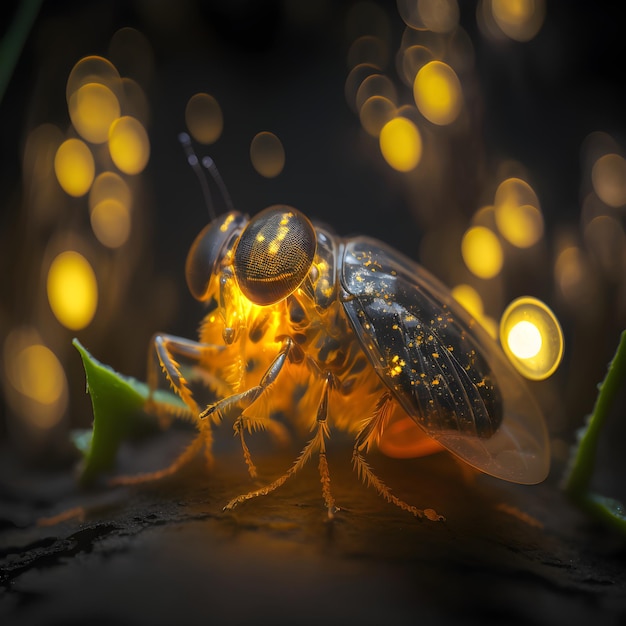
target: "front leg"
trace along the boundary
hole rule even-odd
[[[199,365],[212,355],[217,355],[225,349],[223,346],[204,344],[171,335],[159,334],[154,336],[149,355],[147,379],[150,392],[147,409],[154,408],[158,415],[167,410],[171,415],[172,408],[167,405],[158,403],[154,398],[154,393],[158,387],[158,369],[160,365],[173,389],[185,403],[189,410],[183,416],[192,420],[199,430],[191,444],[166,468],[152,472],[131,476],[120,476],[109,481],[115,485],[127,485],[154,481],[172,475],[189,462],[203,449],[208,467],[213,464],[212,447],[213,436],[210,423],[202,423],[198,418],[200,410],[194,399],[186,381],[181,372],[176,357],[182,357],[192,363]]]
[[[319,461],[318,466],[322,488],[322,495],[326,505],[329,519],[333,518],[338,509],[330,489],[330,475],[326,455],[326,440],[329,436],[328,419],[328,414],[330,394],[333,382],[332,374],[328,373],[324,376],[322,394],[318,405],[316,419],[316,429],[313,438],[308,442],[292,465],[285,473],[268,485],[241,495],[231,500],[223,509],[231,510],[244,501],[271,493],[281,486],[304,466],[315,452],[318,451]]]
[[[195,422],[200,413],[200,409],[193,396],[186,380],[182,374],[177,358],[181,357],[198,366],[212,356],[216,356],[225,350],[226,346],[211,344],[204,344],[191,340],[167,334],[157,334],[153,338],[149,354],[147,380],[150,391],[150,401],[159,409],[164,408],[153,400],[153,395],[158,387],[159,365],[173,389],[185,403],[189,409],[191,417]],[[217,377],[212,377],[209,383],[214,382],[215,386],[222,387],[217,391],[222,391],[226,384]]]

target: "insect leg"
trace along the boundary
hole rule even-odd
[[[370,444],[383,429],[393,407],[393,401],[389,393],[385,392],[381,396],[373,414],[363,425],[356,436],[352,459],[354,468],[362,481],[368,486],[372,487],[387,501],[420,518],[425,517],[432,521],[445,521],[444,517],[439,515],[432,509],[419,509],[394,495],[387,485],[375,474],[371,466],[366,462],[362,452],[367,450]]]
[[[166,468],[152,472],[143,473],[130,476],[120,476],[112,478],[109,482],[110,485],[130,485],[150,482],[161,479],[174,474],[195,457],[205,445],[209,450],[212,442],[212,434],[210,429],[204,428],[196,436],[188,447]]]
[[[276,379],[280,373],[287,359],[290,350],[292,346],[292,340],[287,338],[278,354],[272,362],[264,374],[259,384],[242,392],[233,394],[220,400],[215,403],[210,405],[200,413],[199,418],[204,419],[210,417],[214,422],[220,422],[223,416],[236,407],[238,407],[244,410],[255,402],[259,397]]]
[[[245,415],[245,411],[255,403],[263,393],[274,383],[281,371],[286,361],[293,343],[290,338],[286,338],[282,348],[265,372],[259,384],[244,391],[230,395],[207,407],[199,416],[200,422],[208,417],[212,419],[206,421],[219,423],[222,418],[235,408],[242,410],[234,423],[235,433],[239,435],[245,460],[251,478],[257,478],[257,471],[244,437],[244,432],[246,425],[250,429],[256,427],[266,428],[276,434],[284,436],[284,431],[281,431],[277,425],[269,419],[260,419]]]
[[[147,378],[150,394],[147,409],[153,408],[161,416],[165,410],[171,414],[171,406],[159,403],[152,397],[158,386],[158,366],[160,365],[173,388],[189,408],[182,416],[192,419],[200,430],[189,446],[166,468],[152,472],[129,476],[117,476],[109,482],[114,485],[127,485],[153,481],[172,475],[189,462],[204,448],[208,466],[212,465],[212,445],[213,437],[210,423],[203,423],[197,419],[200,410],[192,396],[174,355],[198,364],[208,351],[217,352],[221,350],[221,346],[200,343],[170,335],[155,335],[150,349]]]
[[[331,519],[338,510],[330,490],[330,476],[326,456],[325,439],[329,434],[327,420],[329,395],[332,382],[332,375],[328,374],[324,380],[324,387],[318,408],[316,422],[317,428],[314,436],[306,445],[290,468],[280,477],[266,486],[241,495],[233,499],[225,506],[223,510],[230,510],[244,501],[269,494],[281,486],[307,463],[316,450],[319,454],[319,468],[324,500],[328,511],[328,515]]]
[[[147,380],[153,405],[157,405],[157,409],[162,409],[163,405],[158,405],[152,397],[158,386],[158,365],[162,369],[172,387],[189,408],[191,417],[195,419],[200,414],[200,409],[193,397],[187,383],[180,370],[180,366],[175,357],[182,357],[194,363],[200,363],[201,359],[206,358],[207,352],[219,352],[225,349],[221,345],[203,344],[183,338],[165,334],[156,334],[153,339],[149,354]],[[152,356],[156,353],[157,359]]]

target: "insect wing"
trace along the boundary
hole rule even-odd
[[[355,238],[346,241],[342,262],[342,286],[348,294],[343,305],[365,353],[383,381],[407,413],[431,437],[469,464],[486,473],[511,482],[533,484],[543,481],[549,472],[549,440],[543,416],[522,379],[509,363],[498,345],[452,296],[444,286],[421,266],[382,243],[369,238]]]

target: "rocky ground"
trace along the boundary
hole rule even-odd
[[[136,487],[78,491],[71,475],[10,475],[3,467],[0,507],[0,621],[4,626],[94,624],[277,624],[484,623],[485,619],[510,624],[580,624],[601,619],[603,625],[619,624],[626,615],[626,553],[623,538],[595,525],[568,503],[558,487],[557,470],[544,485],[533,487],[514,486],[486,477],[471,479],[444,454],[416,461],[394,461],[372,456],[373,464],[398,494],[415,504],[432,507],[447,517],[444,523],[421,521],[386,503],[359,483],[351,470],[349,448],[339,446],[329,451],[333,491],[341,510],[333,521],[326,520],[315,463],[272,495],[248,502],[226,514],[221,508],[232,497],[251,487],[241,460],[227,452],[210,476],[199,462],[158,483]],[[126,452],[126,457],[156,463],[184,444],[185,433],[173,433]],[[289,465],[293,457],[286,451],[259,458],[262,475],[269,481]],[[83,506],[85,515],[50,526],[38,525],[35,520]]]

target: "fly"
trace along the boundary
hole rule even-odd
[[[153,340],[157,359],[149,366],[148,382],[152,391],[158,387],[159,365],[173,388],[186,405],[199,432],[191,445],[169,468],[150,474],[115,479],[119,483],[141,482],[172,473],[202,450],[211,461],[213,428],[229,419],[239,440],[250,476],[257,478],[257,469],[247,444],[247,435],[261,429],[281,435],[284,426],[274,416],[279,412],[299,428],[314,433],[291,466],[271,483],[233,498],[224,509],[232,509],[247,500],[273,492],[317,456],[325,506],[331,518],[338,509],[332,493],[326,446],[333,429],[353,434],[352,462],[357,475],[387,501],[421,518],[442,519],[433,509],[420,509],[396,497],[365,459],[372,446],[393,457],[413,457],[443,447],[478,470],[508,481],[525,484],[541,483],[549,471],[549,443],[544,418],[522,380],[496,343],[437,279],[415,262],[376,239],[364,237],[342,238],[290,206],[274,205],[250,218],[234,210],[213,218],[193,242],[186,261],[186,281],[193,296],[209,306],[196,341],[159,333]],[[178,364],[180,358],[192,362],[217,400],[207,406],[199,405]]]

